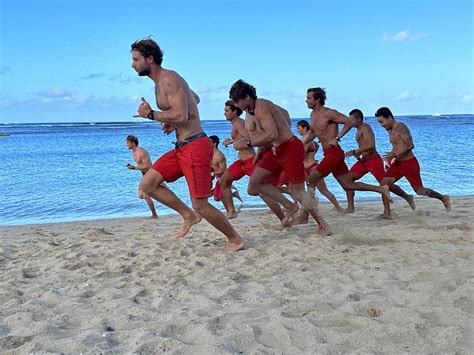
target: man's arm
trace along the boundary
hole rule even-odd
[[[329,110],[329,112],[330,120],[335,123],[340,124],[344,124],[343,128],[339,133],[336,138],[339,141],[350,129],[354,127],[354,121],[348,117],[341,113],[335,110]]]
[[[395,136],[396,141],[397,139],[397,144],[393,146],[392,150],[391,152],[396,159],[400,159],[400,156],[414,148],[413,140],[410,132],[408,128],[404,124],[400,124],[400,125],[393,133]]]
[[[135,166],[128,164],[128,168],[132,170],[143,170],[147,168],[147,165],[144,158],[144,154],[142,152],[138,152],[135,157],[135,162],[138,164]]]
[[[188,101],[184,85],[179,82],[177,78],[167,75],[163,80],[163,86],[162,91],[167,97],[170,108],[164,111],[152,111],[150,104],[142,97],[142,102],[138,109],[138,114],[133,117],[139,117],[148,118],[173,126],[187,121],[188,117]],[[147,116],[152,113],[152,118]]]
[[[304,139],[303,138],[303,143],[305,146],[312,142],[316,137],[316,133],[314,127],[313,119],[311,119],[310,125],[310,129],[308,133]]]
[[[259,125],[259,132],[258,136],[251,138],[251,146],[256,147],[272,143],[277,137],[277,129],[272,115],[266,103],[262,103],[262,105],[255,109],[255,117],[258,121]]]
[[[226,158],[224,155],[225,154],[220,153],[218,157],[218,162],[217,160],[218,168],[219,169],[214,169],[214,174],[217,175],[223,174],[226,170],[227,169]]]
[[[363,127],[361,133],[363,137],[362,141],[358,148],[346,153],[347,156],[352,156],[350,155],[358,156],[362,154],[367,151],[374,150],[375,148],[375,140],[372,132],[370,132],[367,128]],[[353,153],[354,154],[349,154],[349,153]]]

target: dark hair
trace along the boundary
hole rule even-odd
[[[383,117],[387,119],[390,117],[394,118],[394,117],[391,111],[388,107],[382,107],[378,109],[375,114],[375,117]]]
[[[139,145],[139,142],[137,137],[133,135],[128,135],[126,138],[126,140],[132,142],[137,146]]]
[[[135,41],[131,46],[131,51],[135,50],[139,52],[146,58],[152,56],[154,61],[157,65],[161,65],[163,58],[163,53],[158,44],[152,39],[149,37],[144,39]]]
[[[357,109],[352,109],[354,110],[350,111],[349,116],[352,115],[353,115],[358,118],[362,121],[363,121],[364,116],[361,110]]]
[[[313,93],[313,98],[316,100],[318,100],[319,98],[319,102],[321,106],[324,106],[325,104],[326,99],[327,99],[325,90],[322,88],[318,87],[316,88],[310,88],[306,91],[309,93]]]
[[[303,120],[301,120],[297,122],[296,126],[300,126],[305,128],[309,131],[310,130],[310,126],[308,122],[309,121]]]
[[[251,85],[240,79],[239,78],[232,86],[229,92],[229,97],[231,100],[235,102],[241,99],[245,99],[248,96],[254,100],[258,99],[257,98],[256,89]]]
[[[242,113],[242,110],[240,108],[236,107],[233,101],[232,100],[228,100],[227,102],[226,100],[225,106],[229,107],[230,108],[232,112],[235,112],[239,117]]]
[[[215,146],[217,147],[218,146],[220,141],[219,137],[215,135],[211,135],[210,137],[209,135],[209,138],[214,145]]]

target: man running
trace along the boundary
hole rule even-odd
[[[317,137],[323,148],[324,155],[323,159],[316,168],[312,169],[311,173],[308,179],[310,185],[315,186],[325,177],[331,173],[345,190],[351,190],[374,191],[386,196],[391,202],[388,186],[376,186],[358,182],[353,182],[350,177],[348,169],[344,161],[345,157],[344,152],[339,146],[339,142],[344,135],[352,128],[352,122],[348,117],[335,110],[325,107],[326,94],[325,89],[319,88],[311,88],[307,90],[306,101],[308,108],[312,109],[311,116],[310,131],[303,141],[304,145],[312,141]],[[345,124],[342,130],[339,134],[338,127],[339,124]]]
[[[227,169],[227,163],[225,155],[219,150],[218,146],[220,142],[219,136],[212,135],[208,137],[210,141],[213,145],[213,156],[211,164],[211,173],[212,177],[216,179],[216,183],[213,189],[213,196],[215,201],[221,201],[223,197],[222,190],[220,184],[220,179],[221,177]],[[242,200],[237,190],[232,193],[232,197],[234,197],[242,201]]]
[[[320,234],[327,235],[331,233],[328,225],[318,211],[315,198],[305,191],[304,147],[300,140],[294,136],[291,130],[289,114],[286,110],[268,100],[257,98],[256,91],[253,86],[239,79],[232,86],[229,93],[230,98],[238,108],[247,112],[245,121],[245,125],[250,136],[248,140],[242,139],[234,143],[237,149],[241,149],[245,147],[259,147],[259,153],[262,157],[250,179],[248,187],[248,193],[255,196],[261,194],[268,197],[284,206],[286,210],[285,218],[281,221],[283,226],[291,225],[293,218],[299,210],[298,204],[287,199],[277,188],[265,181],[270,177],[279,177],[283,170],[287,175],[291,194],[312,216],[318,224]],[[272,148],[262,151],[268,144],[272,144]]]
[[[176,139],[175,148],[161,156],[144,176],[141,186],[142,190],[148,195],[179,213],[183,219],[183,224],[176,234],[179,238],[187,234],[192,226],[200,222],[202,217],[227,237],[228,241],[225,246],[225,251],[237,251],[245,248],[245,242],[230,224],[223,214],[208,202],[211,191],[212,180],[211,175],[212,146],[202,128],[197,104],[199,98],[189,87],[186,81],[176,72],[161,67],[163,54],[157,43],[151,39],[145,39],[134,42],[131,46],[132,66],[140,76],[147,76],[155,83],[155,94],[157,105],[161,111],[154,111],[144,97],[138,108],[138,114],[134,117],[141,117],[161,122],[163,131],[166,135],[176,130]],[[184,175],[188,184],[193,210],[185,205],[172,191],[161,186],[164,181],[171,182],[175,181]]]
[[[137,165],[127,164],[127,168],[131,170],[138,170],[144,175],[150,169],[152,164],[150,156],[148,152],[143,148],[138,146],[139,142],[137,137],[132,135],[127,135],[126,140],[127,147],[131,150],[133,159]],[[150,209],[152,214],[150,218],[154,219],[158,218],[154,204],[151,198],[142,191],[139,184],[138,191],[138,195],[139,199],[144,199]]]
[[[237,212],[233,203],[231,189],[233,181],[239,180],[245,176],[251,177],[256,168],[256,155],[253,147],[243,147],[239,149],[234,145],[234,149],[238,150],[238,158],[234,163],[233,162],[222,176],[219,183],[222,190],[222,200],[227,211],[227,219],[237,218]],[[239,117],[243,113],[230,99],[225,103],[224,112],[225,118],[230,121],[232,126],[231,133],[231,138],[225,139],[223,145],[227,147],[235,142],[243,141],[247,141],[251,138],[247,130],[246,131],[244,120]],[[284,214],[279,204],[264,195],[259,195],[280,220],[283,220]],[[279,179],[271,177],[266,180],[271,184],[277,185]]]
[[[379,183],[380,183],[385,175],[384,163],[381,157],[376,150],[375,136],[371,127],[367,123],[363,122],[364,117],[362,111],[358,109],[354,109],[348,114],[357,130],[355,138],[359,148],[348,151],[345,154],[346,157],[354,156],[358,161],[350,168],[350,175],[352,182],[360,179],[369,172],[374,176]],[[415,210],[415,204],[413,196],[408,194],[396,184],[390,185],[390,191],[401,197],[407,201],[412,209]],[[346,190],[348,205],[344,213],[355,213],[354,200],[355,192],[352,190]]]
[[[392,145],[392,150],[383,156],[384,160],[391,165],[390,166],[381,182],[382,186],[391,186],[397,181],[403,177],[407,179],[414,190],[417,194],[440,200],[448,213],[451,209],[450,198],[448,195],[443,195],[431,189],[424,187],[422,181],[420,173],[420,166],[413,152],[414,147],[413,140],[409,129],[405,124],[396,120],[393,115],[390,109],[386,107],[380,107],[375,114],[379,124],[388,131],[390,141]],[[380,217],[386,219],[392,219],[389,201],[383,195],[384,212]]]

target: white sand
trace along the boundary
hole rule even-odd
[[[467,354],[473,350],[472,237],[473,198],[460,198],[452,201],[454,210],[447,214],[440,202],[428,199],[417,199],[418,209],[414,213],[401,201],[393,208],[398,217],[393,221],[380,221],[373,218],[381,211],[381,202],[357,203],[358,209],[354,215],[340,217],[326,204],[322,208],[335,233],[326,239],[315,234],[314,223],[285,230],[277,230],[278,220],[267,212],[244,212],[232,223],[248,241],[248,250],[233,254],[223,252],[224,239],[204,221],[193,228],[188,237],[178,240],[172,236],[181,223],[176,216],[157,219],[124,219],[1,228],[0,269],[0,353],[57,352],[126,352],[188,354],[306,354],[365,353],[390,354],[410,353]]]

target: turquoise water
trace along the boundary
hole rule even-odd
[[[2,168],[0,174],[0,225],[10,225],[149,215],[149,211],[144,201],[137,199],[137,187],[142,175],[137,171],[129,171],[125,165],[133,160],[125,144],[125,137],[130,134],[138,135],[141,145],[149,151],[153,161],[173,147],[174,136],[163,136],[159,124],[145,121],[126,123],[4,124],[0,126],[0,133],[9,133],[11,136],[0,136],[0,143]],[[415,143],[415,153],[421,165],[423,182],[426,186],[453,196],[473,195],[474,149],[470,141],[474,134],[474,115],[437,116],[407,116],[398,118],[410,127]],[[222,139],[229,136],[230,124],[225,121],[204,121],[204,128],[208,135],[215,134]],[[377,125],[375,118],[367,118],[366,122],[374,128],[379,152],[390,151],[387,132]],[[244,200],[244,208],[258,207],[262,205],[261,199],[246,195],[247,176],[236,183]],[[189,202],[188,191],[183,178],[170,186],[185,202]],[[345,193],[331,175],[326,179],[329,189],[341,200],[345,200]],[[348,150],[355,147],[354,132],[350,132],[342,141],[343,149]],[[230,165],[236,158],[236,152],[231,148],[222,148]],[[357,192],[356,199],[379,199],[378,194]],[[159,215],[173,212],[155,202]],[[401,180],[400,185],[408,191],[412,191],[406,180]],[[376,183],[372,176],[366,176],[362,181]],[[346,163],[350,166],[356,161],[351,157]],[[317,159],[321,159],[322,152],[318,152]]]

